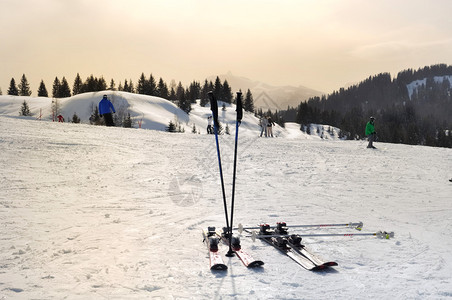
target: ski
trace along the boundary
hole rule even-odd
[[[348,222],[350,223],[329,224],[312,224],[300,225],[296,225],[286,226],[289,228],[315,228],[334,227],[343,227],[354,228],[358,230],[361,230],[363,226],[363,222]],[[245,230],[253,230],[260,229],[260,227],[245,227],[241,224],[239,224],[237,228],[233,228],[239,231],[239,233],[241,233]],[[272,226],[269,228],[276,228],[276,226]]]
[[[227,265],[225,265],[221,255],[218,250],[219,239],[216,234],[215,229],[215,227],[207,227],[209,228],[203,230],[203,237],[209,251],[210,267],[211,270],[225,270],[227,269]]]
[[[305,246],[301,244],[302,239],[298,234],[293,234],[287,237],[286,237],[288,245],[298,253],[302,255],[311,261],[317,266],[322,266],[326,267],[333,266],[338,266],[337,262],[331,261],[326,262],[318,256],[309,251]],[[288,228],[285,222],[276,223],[278,224],[275,230],[275,233],[281,235],[288,235]]]
[[[338,233],[328,234],[330,233],[322,234],[296,234],[300,237],[344,237],[365,236],[373,236],[384,239],[388,239],[396,237],[394,232],[378,231],[379,232],[365,233]],[[265,238],[268,236],[255,232],[257,231],[246,231],[252,234],[251,235],[252,240]],[[289,234],[274,234],[273,237],[284,237],[286,238],[292,236]]]
[[[260,229],[260,233],[261,239],[271,245],[275,248],[289,257],[293,260],[298,264],[307,270],[312,271],[317,271],[325,269],[328,266],[321,264],[323,265],[317,265],[309,259],[295,250],[295,249],[290,246],[286,237],[273,236],[274,230],[270,231],[270,225],[262,225]]]
[[[264,261],[256,259],[250,254],[242,249],[239,238],[235,236],[233,236],[231,240],[229,239],[227,231],[228,231],[227,228],[223,228],[223,231],[219,230],[216,231],[217,236],[227,245],[231,245],[232,249],[232,250],[246,267],[250,268],[259,267],[263,265],[264,265]]]

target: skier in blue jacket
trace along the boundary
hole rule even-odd
[[[99,113],[101,117],[103,116],[107,127],[108,126],[114,126],[114,120],[113,122],[112,112],[115,113],[115,110],[113,104],[108,100],[107,95],[104,95],[102,100],[99,103]]]

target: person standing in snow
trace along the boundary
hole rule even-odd
[[[213,119],[212,121],[212,116],[208,116],[208,123],[207,130],[207,134],[211,134],[215,133],[213,131],[212,125]]]
[[[267,122],[268,126],[267,124],[267,136],[270,137],[270,136],[273,137],[272,125],[273,127],[275,124],[272,120],[270,116],[269,115]]]
[[[260,136],[261,138],[264,132],[265,136],[266,138],[267,136],[267,118],[268,117],[264,116],[260,118],[260,122],[261,130]]]
[[[374,123],[375,118],[371,116],[369,122],[367,122],[365,130],[365,133],[368,138],[369,143],[368,144],[367,148],[371,148],[375,149],[377,148],[373,146],[373,142],[375,141],[376,137],[376,135]]]
[[[107,126],[114,126],[113,115],[112,117],[112,112],[115,113],[115,110],[113,105],[107,97],[107,95],[104,95],[102,100],[99,103],[99,114],[102,118],[103,115],[106,125]]]

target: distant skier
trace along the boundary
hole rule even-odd
[[[377,148],[373,146],[373,142],[375,141],[376,137],[376,135],[374,123],[375,118],[371,116],[369,122],[367,122],[365,130],[365,133],[368,138],[369,143],[368,144],[367,148],[370,148],[375,149]]]
[[[275,126],[275,124],[272,120],[270,116],[269,115],[267,122],[267,136],[270,137],[270,136],[273,137],[273,126]]]
[[[113,126],[115,125],[113,120],[112,113],[112,112],[115,113],[115,110],[113,105],[107,97],[107,95],[104,95],[102,100],[99,103],[99,114],[102,118],[103,115],[106,125],[107,126]]]
[[[58,120],[58,122],[62,122],[63,124],[64,120],[64,118],[61,114],[57,116]]]
[[[268,123],[267,118],[268,117],[264,116],[260,118],[260,123],[261,129],[260,136],[261,138],[264,133],[266,138],[267,136],[267,127]]]
[[[207,130],[207,134],[211,134],[215,133],[213,131],[212,125],[213,121],[212,116],[208,116],[208,123]]]

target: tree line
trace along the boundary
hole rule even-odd
[[[60,79],[56,76],[53,82],[51,96],[54,98],[64,98],[83,93],[107,90],[115,90],[133,93],[160,97],[171,101],[188,114],[191,110],[191,104],[200,98],[200,106],[204,106],[209,103],[208,92],[213,91],[216,96],[217,100],[227,103],[233,103],[233,97],[232,90],[227,80],[221,81],[218,75],[214,82],[205,80],[203,84],[197,81],[193,81],[185,88],[180,81],[177,84],[173,79],[169,85],[161,78],[157,79],[151,73],[148,78],[143,72],[138,80],[136,85],[129,79],[119,83],[117,87],[115,82],[112,78],[108,84],[102,76],[98,78],[91,75],[83,81],[78,72],[71,89],[68,82],[64,76]],[[19,96],[30,96],[32,93],[27,77],[23,74],[18,86],[14,78],[11,79],[7,94]],[[244,107],[246,111],[254,112],[254,106],[252,92],[248,89],[245,96]],[[41,80],[39,87],[37,91],[38,97],[49,97],[49,93],[43,80]]]
[[[296,108],[290,108],[280,113],[280,117],[286,121],[297,122],[303,127],[312,123],[331,125],[340,128],[341,137],[349,139],[361,139],[365,137],[364,128],[371,115],[376,118],[376,128],[379,141],[393,143],[447,147],[452,147],[452,106],[451,83],[448,78],[452,75],[452,66],[441,64],[415,70],[410,69],[402,71],[393,79],[389,73],[382,73],[368,78],[361,82],[346,89],[344,88],[322,97],[313,97],[302,103]],[[418,80],[425,82],[415,87],[410,98],[407,85]]]

